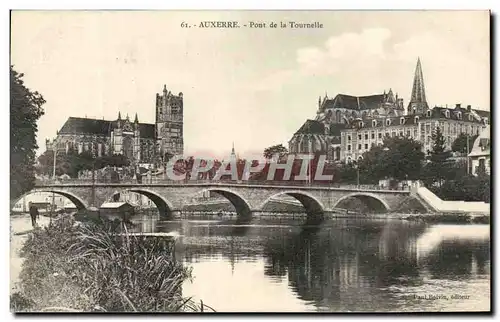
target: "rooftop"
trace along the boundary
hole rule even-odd
[[[59,133],[62,134],[80,134],[103,135],[110,135],[112,130],[118,127],[118,120],[112,121],[99,119],[95,119],[75,117],[69,117],[62,127]],[[146,138],[155,138],[155,124],[139,123],[139,129],[141,137]],[[127,120],[121,120],[123,125]],[[132,121],[130,124],[134,124]]]

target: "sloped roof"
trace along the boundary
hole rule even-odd
[[[480,134],[476,139],[473,145],[473,147],[469,156],[477,156],[490,155],[491,144],[490,137],[491,133],[490,132],[490,127],[488,124],[480,133]]]
[[[477,109],[472,109],[472,111],[473,111],[479,115],[479,116],[484,117],[490,118],[491,116],[491,115],[490,111],[481,110]]]
[[[485,117],[490,118],[490,112],[487,111],[475,110],[468,111],[467,108],[459,107],[450,108],[446,107],[435,106],[434,108],[430,109],[430,117],[427,113],[421,114],[421,118],[444,118],[448,119],[465,121],[469,121],[469,115],[471,115],[474,122],[482,122],[481,118]],[[449,111],[449,116],[448,118],[445,111]]]
[[[108,135],[111,131],[111,122],[106,120],[93,119],[73,117],[69,117],[67,121],[64,124],[59,133],[70,134],[76,133],[95,134],[103,134]]]
[[[341,108],[353,110],[361,110],[374,109],[378,108],[380,104],[384,103],[386,95],[382,94],[377,94],[365,96],[354,96],[343,94],[338,94],[332,99],[326,99],[322,105],[322,109]]]
[[[113,129],[117,127],[117,121],[112,121],[106,120],[85,118],[73,117],[69,117],[62,127],[59,133],[64,134],[81,134],[104,135],[109,135]],[[141,137],[146,138],[155,138],[155,125],[146,123],[139,123],[139,128]]]
[[[295,134],[324,134],[324,127],[323,123],[319,122],[320,121],[312,120],[308,119],[299,129]]]
[[[341,135],[341,131],[347,128],[347,124],[341,123],[335,123],[330,125],[329,134],[333,136],[339,136]]]
[[[383,94],[376,94],[378,95],[363,96],[359,97],[360,108],[361,110],[370,109],[374,109],[384,102],[384,99],[385,95]]]
[[[415,119],[415,117],[422,117],[419,115],[407,115],[405,116],[382,117],[378,118],[367,118],[363,120],[363,128],[375,128],[389,126],[402,125],[411,125],[416,124]],[[386,125],[388,120],[390,120],[390,125]],[[403,117],[403,123],[400,122]]]
[[[124,206],[129,207],[133,207],[130,203],[126,202],[105,202],[107,203],[103,203],[100,208],[103,209],[116,209],[120,208]]]

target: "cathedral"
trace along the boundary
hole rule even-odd
[[[164,86],[162,94],[156,93],[156,115],[154,124],[146,123],[140,123],[136,112],[133,122],[128,116],[122,118],[120,111],[116,120],[107,120],[73,117],[69,117],[62,127],[57,133],[57,137],[51,141],[46,139],[46,149],[68,152],[71,148],[79,153],[89,151],[97,157],[116,154],[124,155],[133,163],[152,163],[159,162],[174,155],[182,155],[184,150],[183,135],[183,94],[174,95]]]
[[[451,148],[453,142],[462,132],[471,135],[477,135],[489,122],[491,112],[482,110],[472,109],[469,104],[466,108],[457,103],[454,108],[438,107],[430,108],[426,99],[424,82],[421,61],[417,59],[410,101],[405,109],[403,99],[396,94],[390,89],[380,94],[365,96],[354,96],[343,94],[338,94],[332,99],[326,95],[318,100],[318,109],[314,120],[310,119],[305,122],[293,136],[289,142],[289,152],[294,153],[319,153],[327,155],[327,160],[349,162],[359,160],[373,145],[381,145],[385,137],[403,136],[412,138],[421,142],[424,152],[428,152],[432,145],[432,134],[436,128],[440,127],[445,138],[447,148]]]

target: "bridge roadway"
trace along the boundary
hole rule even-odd
[[[245,215],[264,210],[265,205],[271,200],[282,195],[292,196],[302,204],[308,214],[319,214],[333,211],[339,203],[348,198],[357,198],[376,212],[388,212],[396,210],[410,195],[410,190],[386,190],[373,186],[352,186],[308,185],[302,183],[270,182],[198,181],[138,183],[134,182],[106,183],[99,182],[95,183],[75,180],[64,182],[37,182],[34,189],[25,195],[35,192],[52,192],[66,197],[72,201],[78,209],[98,208],[102,203],[113,200],[120,192],[127,191],[138,193],[146,196],[154,202],[161,215],[172,215],[178,213],[189,201],[207,191],[218,193],[228,199],[234,206],[238,214]]]

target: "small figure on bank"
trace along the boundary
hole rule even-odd
[[[39,216],[38,208],[30,203],[29,210],[32,224],[33,228],[35,228],[37,224],[36,221]]]

